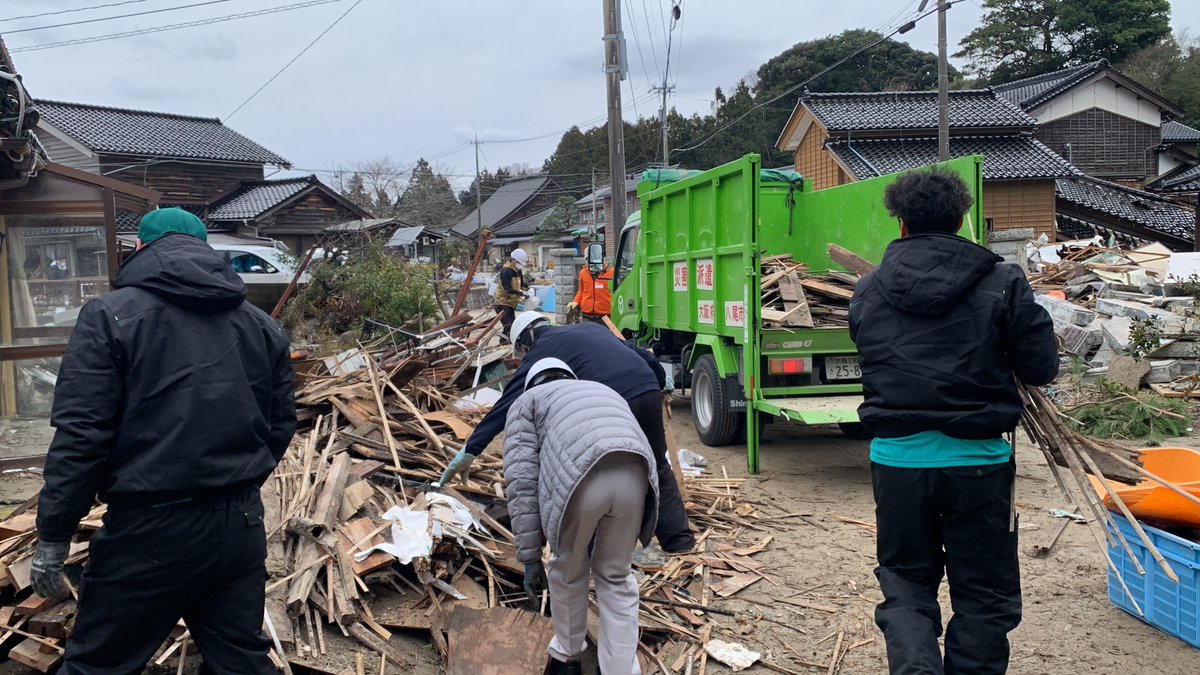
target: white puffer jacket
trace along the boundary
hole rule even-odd
[[[651,539],[657,519],[658,487],[655,460],[647,440],[624,399],[608,386],[596,382],[577,380],[559,380],[537,386],[523,393],[509,410],[505,429],[504,462],[508,508],[516,538],[517,559],[524,564],[540,560],[542,546],[547,541],[556,549],[562,518],[575,488],[600,458],[612,452],[629,452],[646,462],[648,481],[640,538],[644,545]]]

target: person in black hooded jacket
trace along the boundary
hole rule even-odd
[[[209,667],[217,672],[274,673],[262,628],[266,574],[263,508],[258,491],[288,447],[296,426],[289,342],[276,321],[245,301],[245,285],[224,259],[207,244],[203,222],[181,209],[162,209],[146,215],[139,224],[138,249],[119,269],[111,292],[83,306],[59,371],[51,422],[56,432],[48,453],[37,517],[39,540],[31,576],[35,591],[44,597],[65,598],[64,562],[77,526],[98,497],[109,505],[100,530],[91,537],[75,628],[68,642],[61,673],[139,672],[182,617]]]
[[[972,202],[967,186],[952,172],[937,169],[907,173],[886,189],[883,203],[900,222],[900,238],[890,244],[878,269],[859,281],[850,308],[850,331],[859,353],[865,399],[858,413],[872,434],[871,469],[878,530],[876,574],[885,600],[876,609],[875,620],[884,634],[891,673],[1004,673],[1010,651],[1006,635],[1021,621],[1021,599],[1013,498],[1015,471],[1011,447],[1001,434],[1013,432],[1023,409],[1015,381],[1044,386],[1056,377],[1059,363],[1051,319],[1035,300],[1022,271],[988,250],[956,235]],[[943,574],[948,575],[953,616],[947,625],[943,657],[936,638],[942,633],[938,590]]]

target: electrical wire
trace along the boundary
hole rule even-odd
[[[630,26],[633,33],[636,51],[643,69],[643,74],[648,84],[652,82],[650,78],[640,43],[636,21],[630,21]],[[623,3],[628,13],[633,17],[633,12],[629,0],[624,0]],[[629,79],[632,87],[632,78]]]
[[[79,8],[60,10],[0,19],[0,23],[4,23],[13,21],[72,13],[120,6],[132,4],[140,4],[148,0],[125,0],[120,2],[115,2]]]
[[[273,14],[343,1],[344,0],[309,0],[309,1],[240,13],[181,23],[91,37],[18,47],[9,49],[10,53],[19,53],[37,51],[99,42],[138,36],[167,31],[196,27]]]
[[[641,0],[643,9],[643,17],[647,34],[647,40],[649,44],[649,50],[652,55],[652,59],[656,69],[656,74],[661,77],[662,71],[657,61],[657,48],[654,42],[653,34],[650,25],[649,12],[646,4],[646,0]]]
[[[329,32],[364,0],[357,0],[311,41],[261,86],[226,116],[226,120],[231,118],[281,75]]]
[[[767,101],[754,105],[739,117],[709,133],[704,139],[688,147],[671,149],[670,153],[680,153],[696,149],[702,146],[724,131],[735,125],[757,110],[776,102],[782,99],[864,52],[884,42],[898,33],[905,26],[900,26],[876,40],[858,49],[805,80]],[[936,7],[913,19],[914,23],[935,13],[940,10]],[[945,5],[946,9],[965,0],[952,0]]]
[[[207,1],[172,7],[163,8],[132,13],[76,21],[57,24],[53,24],[6,31],[7,35],[59,28],[94,23],[161,13],[230,2],[232,0],[207,0]]]

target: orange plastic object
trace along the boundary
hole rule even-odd
[[[1065,292],[1056,290],[1052,291],[1046,293],[1047,296],[1061,300],[1066,300]]]
[[[1109,482],[1113,489],[1136,518],[1158,524],[1200,528],[1200,505],[1149,479],[1132,486]],[[1144,468],[1200,499],[1200,452],[1186,448],[1141,448]],[[1105,506],[1114,511],[1118,511],[1097,478],[1088,475],[1093,487],[1103,499]]]

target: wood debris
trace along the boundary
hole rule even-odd
[[[790,254],[763,258],[761,266],[762,321],[765,328],[821,328],[844,327],[848,326],[849,304],[858,275],[830,270],[823,274],[812,274],[805,264],[792,262]]]
[[[428,631],[431,645],[455,672],[482,672],[479,660],[495,659],[524,673],[523,659],[544,659],[548,621],[531,610],[522,588],[523,566],[516,561],[504,494],[500,453],[487,450],[474,462],[468,483],[440,489],[431,487],[494,399],[488,392],[512,370],[511,349],[499,344],[500,324],[490,312],[478,312],[478,319],[464,313],[420,336],[396,332],[334,358],[297,364],[297,411],[301,429],[262,491],[267,539],[267,634],[274,644],[272,659],[318,672],[341,672],[349,643],[394,666],[411,667],[413,656],[391,640],[393,631]],[[701,660],[714,617],[733,614],[710,605],[759,582],[774,583],[754,557],[772,542],[755,509],[737,498],[743,480],[722,474],[684,477],[686,505],[700,543],[694,553],[663,557],[661,565],[640,569],[642,654],[649,664],[684,644]],[[36,543],[33,500],[0,524],[10,535],[0,542],[0,584],[17,598],[0,612],[0,645],[13,645],[13,658],[37,669],[54,667],[72,627],[75,602],[47,603],[31,595],[28,566]],[[521,639],[500,649],[495,641],[455,657],[453,644],[468,644],[479,622],[522,624]],[[106,509],[99,504],[81,524],[67,569],[77,577],[90,539]],[[189,635],[180,625],[155,656],[155,663],[187,659]]]

